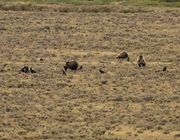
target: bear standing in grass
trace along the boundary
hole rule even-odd
[[[70,61],[66,62],[66,63],[64,67],[64,70],[67,71],[67,69],[74,70],[82,69],[82,66],[81,66],[78,68],[79,65],[78,62],[74,61]]]
[[[138,59],[138,63],[137,61],[139,67],[145,67],[146,65],[145,61],[142,55],[140,55]]]

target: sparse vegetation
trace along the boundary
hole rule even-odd
[[[47,3],[51,4],[60,3],[83,4],[104,4],[117,3],[115,4],[119,3],[124,4],[128,5],[127,4],[144,5],[151,5],[164,6],[162,5],[167,6],[174,6],[179,7],[180,5],[180,0],[3,0],[3,2],[17,2],[34,3],[40,3],[38,4]]]
[[[2,3],[0,6],[0,63],[0,139],[9,140],[57,139],[74,140],[118,140],[122,139],[131,140],[179,140],[180,136],[180,91],[179,87],[180,83],[180,68],[179,70],[180,52],[179,48],[180,40],[180,9],[168,7],[154,7],[114,5],[89,5],[55,4],[15,3]],[[72,71],[68,69],[64,75],[62,69],[66,62],[73,59],[77,61],[83,67],[77,71]],[[143,55],[146,62],[146,66],[140,69],[137,64],[137,57]],[[125,59],[117,59],[117,55],[124,51],[128,52],[129,62]],[[27,66],[33,70],[27,69],[27,73],[19,72],[23,66]],[[167,70],[163,71],[164,66]]]

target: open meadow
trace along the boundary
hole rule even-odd
[[[57,5],[53,4],[25,5],[0,5],[0,140],[38,140],[42,139],[59,140],[180,140],[180,8],[175,7],[133,6],[127,6],[113,3],[108,5],[84,5],[62,4]],[[68,70],[66,75],[61,74],[65,62],[72,59],[77,61],[84,67],[76,72]],[[136,62],[139,55],[144,55],[147,65],[145,68],[139,68]],[[20,69],[26,65],[32,67],[37,73],[32,74],[19,73]],[[128,52],[130,61],[116,59],[117,55],[124,51]],[[107,73],[101,74],[98,69],[102,69]],[[161,70],[166,66],[166,71]]]

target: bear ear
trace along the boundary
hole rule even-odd
[[[143,56],[141,55],[138,57],[143,58]]]

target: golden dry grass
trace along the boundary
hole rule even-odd
[[[14,10],[10,11],[6,9],[0,11],[0,77],[0,139],[27,139],[79,139],[94,140],[98,139],[107,140],[157,140],[168,140],[179,139],[180,135],[180,60],[180,9],[174,8],[153,8],[125,7],[101,6],[113,11],[111,12],[101,11],[97,12],[100,6],[85,6],[84,11],[82,6],[62,5],[57,6],[47,5],[42,9],[18,11]],[[136,64],[137,57],[141,54],[145,56],[147,63],[147,67],[143,68],[139,68],[130,62],[117,60],[116,55],[124,50],[128,52],[130,56],[130,60]],[[61,70],[66,60],[74,59],[83,65],[83,69],[76,72],[69,71],[65,77]],[[23,74],[18,71],[25,65],[31,66],[38,72],[35,74]],[[108,72],[105,74],[100,74],[98,70],[100,68]],[[69,9],[69,11],[63,12],[59,12],[62,7]],[[158,71],[162,70],[163,66],[167,66],[167,72]],[[40,62],[40,58],[45,59]]]

